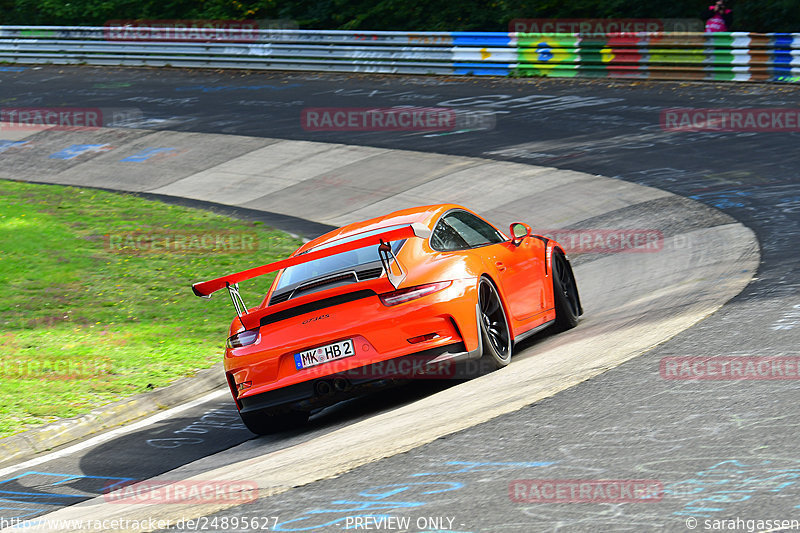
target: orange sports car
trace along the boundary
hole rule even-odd
[[[227,381],[244,424],[256,434],[266,434],[306,420],[310,412],[367,390],[414,378],[438,378],[470,375],[508,365],[514,344],[548,326],[560,330],[575,327],[582,309],[573,272],[563,248],[555,241],[532,233],[531,227],[523,223],[511,223],[509,237],[469,210],[456,205],[435,205],[404,210],[337,229],[303,245],[292,256],[281,261],[192,285],[195,294],[204,298],[226,287],[237,312],[230,329],[224,360]],[[238,282],[275,271],[277,275],[263,301],[255,307],[246,307],[238,291]]]

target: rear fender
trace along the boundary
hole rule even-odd
[[[512,338],[516,335],[516,321],[511,316],[508,303],[506,297],[500,289],[498,284],[492,276],[487,274],[482,275],[478,277],[478,284],[476,284],[476,303],[478,324],[480,324],[480,314],[479,303],[477,299],[477,287],[479,284],[481,277],[488,279],[494,286],[500,299]],[[479,333],[479,340],[481,340],[480,335],[480,330]]]
[[[456,325],[460,331],[467,352],[470,352],[470,358],[475,357],[480,357],[482,354],[482,341],[480,331],[480,312],[478,300],[477,282],[468,289],[470,294],[467,294],[467,301],[472,301],[474,304],[469,311],[458,317],[455,317]],[[471,308],[465,306],[466,310]]]
[[[547,274],[547,278],[552,279],[552,272],[554,256],[555,253],[561,253],[565,259],[571,275],[577,286],[577,282],[568,256],[560,244],[553,240],[549,240],[547,246],[546,256]],[[546,284],[546,290],[549,291],[551,301],[553,306],[555,305],[554,301],[553,284],[552,282]],[[580,298],[580,291],[577,290],[578,307],[579,311],[578,315],[583,315],[583,310]]]

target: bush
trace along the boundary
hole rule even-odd
[[[101,25],[112,19],[293,19],[303,29],[391,30],[405,31],[506,31],[510,20],[518,18],[699,18],[711,1],[701,0],[675,0],[671,2],[651,3],[629,0],[577,0],[567,3],[556,0],[464,0],[460,2],[437,0],[300,0],[280,2],[274,0],[0,0],[0,24],[49,25]],[[734,4],[734,31],[785,32],[800,31],[800,3],[796,0],[753,0]]]

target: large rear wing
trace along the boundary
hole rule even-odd
[[[238,293],[238,286],[239,282],[280,270],[289,267],[372,245],[379,245],[379,255],[384,268],[390,281],[395,288],[405,277],[402,267],[398,264],[388,243],[413,237],[426,238],[430,236],[431,232],[429,228],[420,223],[414,223],[388,230],[384,232],[315,250],[272,263],[206,281],[193,284],[192,289],[196,296],[209,298],[212,293],[224,288],[228,288],[239,317],[248,309],[244,305]],[[393,270],[392,259],[400,272],[396,275]]]

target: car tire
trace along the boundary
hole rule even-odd
[[[309,412],[293,411],[287,413],[277,414],[271,414],[260,411],[254,411],[256,412],[240,413],[240,417],[247,428],[252,432],[258,435],[267,435],[299,427],[305,424],[309,417]]]
[[[559,252],[553,252],[552,271],[555,309],[556,315],[554,327],[556,331],[563,331],[575,327],[578,323],[578,318],[582,313],[580,299],[572,268],[564,254]]]
[[[483,347],[483,353],[480,360],[481,366],[480,373],[490,372],[506,366],[510,363],[512,348],[512,340],[508,320],[497,290],[492,282],[487,277],[482,277],[478,286],[478,302],[481,340]]]

